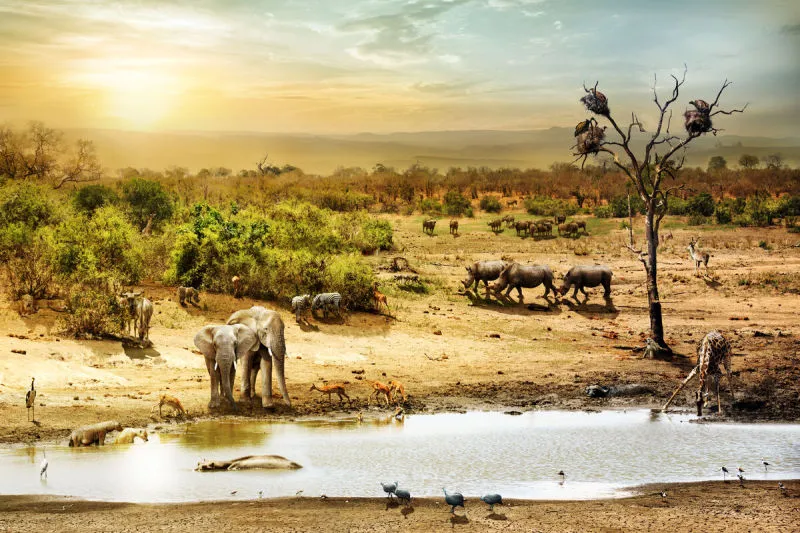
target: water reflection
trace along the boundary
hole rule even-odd
[[[742,465],[752,479],[800,478],[800,425],[694,424],[690,415],[654,415],[645,410],[622,412],[533,412],[513,417],[497,413],[414,415],[399,420],[389,413],[379,419],[317,420],[299,423],[273,423],[238,421],[210,421],[187,425],[184,432],[151,436],[151,441],[127,445],[75,449],[64,446],[47,446],[49,481],[38,478],[41,447],[0,449],[0,494],[50,493],[119,501],[185,501],[290,496],[384,496],[379,481],[397,481],[415,497],[440,496],[442,485],[474,498],[491,491],[502,493],[505,498],[572,499],[623,496],[619,489],[644,483],[720,479],[720,465]],[[224,460],[255,454],[278,454],[305,466],[301,470],[200,473],[193,470],[199,459]],[[769,472],[763,472],[762,457],[770,463]]]

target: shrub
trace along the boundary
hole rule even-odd
[[[546,197],[527,198],[524,202],[527,212],[532,215],[545,216],[553,216],[557,214],[569,216],[574,215],[578,210],[577,205],[565,200]]]
[[[114,190],[104,185],[87,185],[77,190],[73,196],[72,203],[76,210],[90,215],[97,209],[106,205],[113,204],[120,199]]]
[[[609,203],[614,217],[619,218],[628,217],[629,213],[628,206],[628,196],[620,196],[612,199]],[[637,196],[631,195],[630,200],[631,211],[635,214],[645,214],[645,203]]]
[[[706,217],[699,214],[693,214],[688,217],[687,224],[690,226],[699,226],[707,224],[708,221]]]
[[[30,183],[23,183],[7,187],[0,190],[0,227],[16,224],[22,225],[35,229],[54,220],[53,215],[53,206],[41,188]]]
[[[138,228],[143,228],[152,214],[153,216],[153,229],[159,227],[162,222],[169,219],[173,213],[173,202],[169,195],[163,188],[161,182],[137,178],[133,178],[121,185],[123,194],[122,198],[129,206],[132,220]]]
[[[700,215],[704,217],[708,217],[714,214],[715,204],[712,196],[708,193],[701,193],[688,199],[686,207],[687,207],[687,214]]]
[[[60,325],[66,334],[77,337],[98,337],[115,336],[121,332],[125,324],[126,310],[119,303],[116,296],[95,288],[77,285],[71,289],[67,299],[67,314],[60,319]]]
[[[443,205],[445,214],[452,216],[460,216],[465,214],[468,210],[471,211],[471,204],[470,200],[457,191],[452,190],[445,193]]]
[[[340,212],[348,212],[366,209],[374,203],[373,197],[369,195],[345,191],[326,190],[313,193],[310,199],[316,205],[322,208]]]
[[[732,219],[732,215],[730,209],[727,207],[722,205],[718,205],[715,210],[714,216],[718,224],[727,224],[731,223]]]
[[[498,213],[501,211],[502,207],[498,199],[493,196],[486,195],[481,198],[479,205],[481,210],[492,213]]]
[[[669,215],[682,216],[688,214],[689,210],[689,202],[680,198],[676,197],[670,197],[668,201],[668,205],[667,212]]]
[[[429,215],[440,215],[442,212],[442,205],[436,200],[431,198],[427,198],[419,201],[418,207],[419,211],[424,214]]]
[[[596,206],[593,212],[594,216],[598,218],[609,218],[613,215],[612,208],[607,205],[605,206]]]
[[[26,293],[36,299],[46,298],[54,293],[54,272],[52,266],[52,258],[53,252],[52,245],[49,239],[42,235],[37,235],[19,251],[18,255],[10,258],[5,266],[8,276],[8,283],[9,295],[14,301]]]

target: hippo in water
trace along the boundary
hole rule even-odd
[[[562,286],[560,290],[562,296],[566,294],[570,287],[574,285],[574,291],[572,297],[577,299],[578,289],[588,298],[585,287],[596,287],[600,285],[604,286],[604,298],[608,299],[610,295],[611,280],[613,275],[610,267],[603,265],[580,265],[572,267],[565,275]]]
[[[461,282],[468,291],[474,283],[476,295],[478,291],[479,282],[483,281],[486,287],[487,298],[489,295],[489,287],[488,282],[496,280],[499,276],[501,272],[509,263],[501,260],[494,260],[490,261],[478,261],[465,267],[468,273],[467,279]]]
[[[200,471],[207,471],[261,469],[281,469],[286,470],[303,468],[302,466],[281,456],[275,455],[250,455],[227,461],[202,461],[198,463],[195,470]]]

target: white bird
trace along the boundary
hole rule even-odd
[[[45,456],[42,461],[40,465],[40,478],[43,477],[47,478],[47,471],[49,464],[48,460],[46,457],[46,451],[45,449],[44,454]]]
[[[660,494],[663,500],[666,501],[667,499],[667,492],[664,490],[662,490]]]

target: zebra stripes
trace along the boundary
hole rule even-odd
[[[308,293],[304,295],[298,296],[293,297],[291,303],[293,312],[295,312],[296,320],[299,324],[302,314],[303,316],[311,306],[311,297]]]
[[[331,307],[335,310],[337,316],[341,318],[340,304],[341,300],[341,295],[337,292],[332,293],[322,293],[315,296],[312,303],[311,311],[313,316],[316,316],[315,313],[318,309],[322,309],[325,318],[327,318],[327,314]]]

